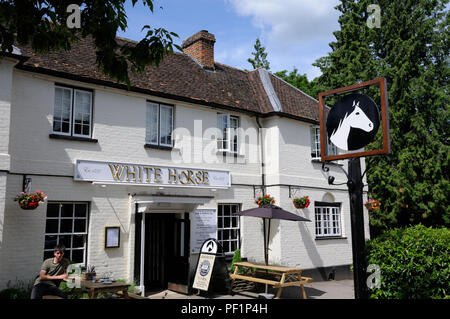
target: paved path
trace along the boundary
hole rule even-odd
[[[353,280],[340,280],[338,281],[328,281],[314,282],[305,286],[306,293],[309,299],[354,299],[354,295]],[[150,299],[204,299],[204,296],[190,295],[186,295],[167,290],[165,290],[149,296]],[[250,292],[244,292],[232,296],[230,295],[219,295],[211,297],[214,299],[254,299],[258,298],[258,294]]]

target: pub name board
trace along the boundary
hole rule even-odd
[[[106,162],[82,160],[75,160],[74,180],[79,181],[88,181],[92,182],[134,185],[165,186],[176,186],[204,188],[227,187],[231,187],[230,171],[176,167],[172,167],[157,165],[136,164],[112,162]]]

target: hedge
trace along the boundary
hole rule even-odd
[[[370,298],[381,299],[437,299],[450,297],[450,232],[448,228],[433,229],[417,224],[417,226],[392,230],[373,240],[367,242],[367,250],[368,264],[376,264],[380,266],[381,272],[381,287],[370,290]]]

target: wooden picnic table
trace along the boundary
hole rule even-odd
[[[129,299],[128,293],[128,289],[130,285],[125,283],[119,282],[113,282],[109,284],[106,284],[102,282],[95,282],[87,280],[81,280],[80,285],[81,283],[81,288],[87,289],[88,295],[90,299],[96,299],[99,293],[111,292],[112,293],[120,293],[123,297],[123,298]]]
[[[233,290],[233,285],[235,284],[235,280],[239,280],[270,285],[278,289],[275,298],[280,298],[283,287],[298,286],[301,288],[303,297],[305,299],[307,298],[306,293],[304,288],[304,284],[312,282],[312,278],[308,277],[301,277],[302,269],[280,266],[275,266],[258,264],[247,262],[234,262],[235,269],[233,274],[230,274],[231,281],[230,290],[230,294]]]

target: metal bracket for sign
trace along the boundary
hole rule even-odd
[[[25,176],[27,175],[23,175],[23,181],[22,188],[23,192],[27,193],[31,192],[31,187],[32,179],[28,177]]]
[[[293,198],[296,195],[297,191],[300,191],[302,187],[289,185],[289,198]]]
[[[257,194],[264,194],[264,187],[260,186],[255,186],[254,184],[253,188],[254,196],[252,197],[256,198]]]
[[[359,157],[386,154],[390,152],[389,126],[388,111],[388,105],[386,83],[386,78],[378,78],[373,80],[372,80],[333,90],[319,93],[318,97],[319,99],[319,109],[320,131],[321,155],[321,161],[329,161]],[[379,85],[380,91],[381,117],[382,127],[383,147],[382,149],[336,155],[332,155],[328,156],[325,122],[325,114],[326,110],[325,101],[325,97],[338,95],[364,89],[374,85]]]
[[[339,165],[337,166],[343,171],[347,178],[347,182],[341,183],[334,183],[335,177],[330,175],[328,177],[328,184],[331,185],[342,185],[347,184],[347,186],[351,187],[352,182],[349,178],[348,173]],[[325,165],[330,163],[323,162],[322,165],[322,171],[326,173],[330,172],[329,171],[329,167],[325,166]]]

